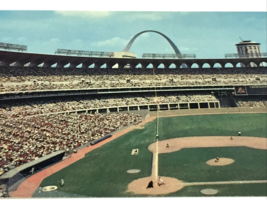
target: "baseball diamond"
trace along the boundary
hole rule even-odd
[[[152,116],[147,118],[143,129],[134,129],[130,127],[114,135],[116,139],[110,139],[102,144],[100,143],[98,148],[88,147],[83,152],[61,162],[30,177],[15,191],[11,193],[12,196],[55,197],[60,193],[69,198],[74,194],[81,196],[104,197],[131,197],[152,195],[163,196],[206,196],[199,191],[211,188],[218,191],[215,196],[251,195],[256,196],[266,196],[266,149],[267,139],[265,121],[266,113],[246,114],[227,114],[201,115],[170,117],[162,111],[159,121],[159,130],[161,138],[159,145],[158,172],[164,182],[163,186],[158,186],[156,180],[153,180],[153,158],[152,154],[155,150],[155,144],[152,133],[156,131],[156,119]],[[49,185],[59,186],[56,191],[38,193],[39,189]],[[138,148],[140,152],[137,156],[133,156],[128,153],[134,148]],[[140,173],[125,173],[129,169],[140,169]],[[60,187],[58,181],[62,176],[65,181],[64,187]],[[214,162],[216,157],[220,158],[217,165],[208,164],[209,161]],[[154,188],[146,189],[147,185],[152,179]],[[27,187],[35,190],[24,193]],[[241,130],[242,136],[236,134]],[[176,126],[176,124],[183,124],[183,126]],[[170,145],[166,149],[166,143]],[[105,193],[101,192],[105,187]]]

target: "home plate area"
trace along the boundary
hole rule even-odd
[[[168,177],[162,176],[158,174],[158,154],[163,154],[175,152],[185,148],[192,148],[215,147],[231,147],[246,146],[251,148],[260,149],[267,149],[266,143],[267,139],[266,138],[248,137],[241,137],[213,136],[204,136],[200,137],[188,137],[176,138],[155,142],[149,145],[148,148],[151,153],[153,153],[153,159],[152,163],[151,176],[137,179],[131,182],[128,186],[128,191],[137,194],[156,195],[167,194],[175,192],[182,189],[186,186],[199,185],[207,185],[207,182],[184,182],[173,177]],[[212,167],[222,167],[233,164],[235,162],[232,158],[217,157],[208,160],[204,163]],[[208,188],[200,191],[203,195],[215,195],[219,192],[217,190]],[[236,182],[227,181],[229,182],[209,182],[210,185],[227,184],[236,184]],[[132,155],[138,154],[138,149],[132,149]],[[158,183],[162,178],[162,183],[160,186]],[[133,171],[129,170],[126,172],[135,172],[134,168]]]

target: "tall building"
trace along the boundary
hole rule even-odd
[[[257,43],[253,41],[247,40],[248,41],[243,41],[237,44],[236,45],[237,51],[240,58],[246,58],[257,57],[261,57],[260,47],[260,43]],[[253,63],[250,63],[248,67],[256,67],[257,65]],[[244,67],[246,66],[242,66],[240,67]]]

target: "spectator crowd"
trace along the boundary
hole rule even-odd
[[[248,107],[261,108],[265,108],[265,110],[267,106],[267,102],[266,99],[256,98],[250,97],[245,99],[241,98],[235,98],[237,106],[240,107]]]
[[[91,141],[131,124],[136,124],[140,123],[142,119],[140,115],[129,113],[86,114],[70,113],[66,112],[62,115],[57,112],[128,106],[134,106],[177,103],[187,103],[218,102],[219,100],[213,95],[207,92],[197,93],[198,92],[186,93],[170,92],[168,93],[148,94],[144,93],[134,94],[112,95],[84,97],[66,97],[62,99],[34,100],[13,103],[9,102],[0,104],[0,175],[14,168],[50,154],[55,151],[62,150],[69,152],[78,147],[87,144]],[[71,89],[107,88],[126,87],[184,86],[211,85],[234,85],[257,84],[266,84],[267,78],[267,68],[217,69],[158,69],[154,70],[150,69],[109,69],[47,68],[13,67],[9,67],[0,67],[0,92]],[[267,107],[266,100],[251,99],[247,100],[237,99],[236,104],[240,107]]]
[[[9,103],[0,105],[0,118],[7,118],[12,117],[12,118],[29,116],[30,115],[46,114],[47,113],[67,111],[78,110],[82,110],[102,108],[127,106],[138,105],[138,106],[143,105],[160,104],[167,103],[165,104],[174,103],[188,103],[192,102],[196,103],[201,102],[218,102],[219,100],[214,96],[209,93],[187,93],[185,94],[173,92],[174,93],[167,93],[163,94],[159,92],[156,98],[154,93],[150,94],[144,94],[142,95],[138,94],[134,95],[134,94],[114,95],[102,96],[97,98],[93,97],[80,98],[82,97],[72,98],[57,99],[42,101],[27,101],[27,103],[17,103],[11,104]]]
[[[109,69],[71,68],[46,68],[38,67],[34,68],[26,67],[0,67],[0,75],[1,81],[0,88],[0,92],[22,91],[57,90],[85,89],[102,88],[133,87],[175,86],[186,86],[209,85],[229,85],[252,84],[261,84],[267,81],[267,68],[242,68],[202,69],[158,69],[154,70],[150,69],[122,69]]]
[[[142,118],[140,115],[131,113],[93,114],[82,114],[72,113],[70,114],[38,115],[33,117],[13,119],[0,120],[0,172],[4,173],[19,166],[50,154],[55,151],[62,150],[69,152],[78,147],[87,144],[91,141],[102,137],[105,135],[129,125],[135,125],[141,122]]]

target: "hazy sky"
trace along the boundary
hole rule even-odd
[[[162,32],[172,40],[183,54],[196,54],[197,58],[223,58],[225,53],[236,53],[235,44],[240,42],[239,36],[244,40],[252,40],[261,43],[261,48],[262,52],[267,52],[266,48],[267,23],[266,12],[119,12],[61,11],[0,11],[0,42],[28,45],[28,52],[45,53],[54,54],[55,50],[59,48],[78,50],[101,51],[122,51],[130,39],[137,33],[144,30],[154,30]],[[136,53],[139,58],[144,53],[174,53],[171,47],[165,39],[156,33],[147,33],[137,38],[130,51]]]

